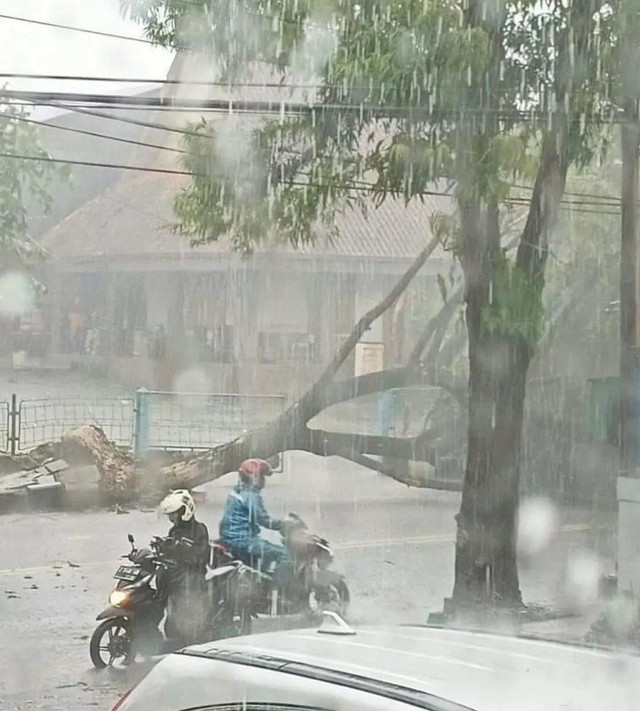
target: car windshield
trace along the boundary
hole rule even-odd
[[[476,711],[589,711],[593,702],[631,709],[640,632],[640,276],[639,218],[640,94],[640,0],[60,0],[2,0],[0,24],[0,382],[0,706],[8,711],[119,709],[299,708],[470,708]],[[165,677],[180,690],[174,707],[154,687]],[[177,652],[197,646],[188,665]]]

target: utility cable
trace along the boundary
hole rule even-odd
[[[34,161],[47,163],[117,169],[154,174],[207,177],[207,173],[195,173],[185,170],[121,164],[111,164],[95,161],[90,161],[67,159],[0,152],[0,158]],[[572,209],[571,202],[561,201],[561,209],[570,209],[574,212],[588,214],[619,215],[619,212],[592,211],[581,208]],[[302,181],[290,180],[280,184],[286,186],[311,187],[326,188],[332,186],[311,181]],[[374,186],[366,187],[362,185],[354,184],[350,185],[336,185],[337,188],[360,192],[375,193]],[[422,196],[446,197],[451,198],[450,194],[442,191],[433,191],[425,190],[415,194]],[[515,204],[530,204],[526,198],[511,197],[506,200]]]

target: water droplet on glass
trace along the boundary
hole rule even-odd
[[[569,604],[577,608],[584,608],[596,601],[598,596],[599,584],[602,568],[599,558],[593,553],[589,551],[576,551],[570,558],[567,565],[566,578],[566,593]]]
[[[519,518],[518,541],[523,552],[527,555],[535,555],[543,551],[550,543],[557,530],[557,512],[553,503],[548,499],[541,497],[524,501],[520,507]]]
[[[19,272],[8,272],[0,277],[0,313],[9,316],[17,316],[29,312],[34,308],[35,300],[35,294],[32,282],[28,276]]]

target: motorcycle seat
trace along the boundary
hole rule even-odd
[[[229,548],[225,546],[227,552],[234,560],[238,560],[250,568],[259,572],[266,573],[270,572],[263,569],[263,563],[260,557],[250,554],[245,551]]]

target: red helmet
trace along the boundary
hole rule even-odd
[[[264,487],[266,477],[271,476],[272,472],[272,467],[267,461],[257,458],[251,458],[242,462],[238,470],[240,478],[243,482],[255,488],[260,489]]]

